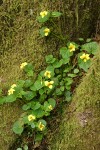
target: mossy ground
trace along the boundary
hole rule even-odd
[[[18,103],[10,104],[5,104],[4,106],[0,106],[0,149],[3,150],[8,150],[9,146],[10,143],[14,142],[16,137],[17,137],[14,133],[13,135],[12,126],[13,124],[16,120],[17,119],[19,118],[21,113],[22,113],[21,109],[18,108],[22,105],[21,104],[17,102]]]
[[[59,48],[59,45],[63,45],[61,41],[57,40],[54,38],[41,39],[39,36],[39,25],[36,20],[36,16],[38,15],[40,11],[45,10],[53,10],[57,11],[57,10],[62,12],[65,14],[62,18],[57,20],[57,23],[62,30],[63,34],[67,35],[68,39],[72,38],[76,38],[76,28],[77,24],[75,20],[76,17],[75,12],[78,13],[75,9],[76,3],[73,2],[73,0],[69,1],[62,1],[62,0],[58,2],[58,0],[37,0],[33,1],[29,0],[29,1],[25,0],[23,1],[17,0],[12,0],[10,1],[2,1],[0,4],[0,31],[1,29],[0,38],[1,38],[0,45],[0,88],[7,88],[12,84],[16,82],[16,80],[23,77],[23,73],[21,72],[19,68],[20,64],[26,61],[29,62],[33,62],[34,64],[35,69],[37,72],[42,69],[45,65],[45,61],[44,56],[47,54],[52,54],[56,55]],[[11,128],[13,123],[20,115],[21,111],[19,106],[20,105],[16,103],[14,104],[4,105],[0,107],[0,113],[1,117],[0,122],[0,149],[3,150],[9,149],[8,148],[14,138],[14,134],[12,134]],[[87,11],[83,11],[84,17],[80,19],[83,20],[84,24],[84,31],[89,29],[91,20],[89,17],[91,16],[91,12],[92,11],[88,12],[88,16],[87,20],[89,19],[89,22],[88,21],[89,26],[88,27],[86,26],[87,22],[86,22],[85,18],[87,14]],[[83,2],[84,10],[88,10],[87,6],[85,1],[79,3],[82,4]],[[87,35],[87,31],[85,33],[81,31],[81,35],[90,36],[88,35],[92,32],[90,30]],[[81,28],[82,24],[78,26]]]
[[[48,149],[51,150],[63,150],[61,149],[68,150],[93,150],[99,150],[100,148],[100,134],[99,136],[100,128],[100,116],[99,118],[100,110],[100,51],[97,56],[94,58],[92,67],[90,69],[87,75],[83,79],[81,83],[76,90],[75,95],[74,93],[73,99],[70,105],[64,107],[64,111],[62,115],[60,124],[56,131],[54,135],[52,135],[50,145]]]

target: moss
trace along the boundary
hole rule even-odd
[[[12,127],[13,123],[19,118],[22,112],[21,108],[20,110],[19,107],[20,105],[21,107],[21,104],[17,102],[18,103],[8,104],[3,105],[5,106],[0,106],[0,149],[2,150],[6,150],[8,149],[10,144],[13,142],[14,142],[14,141],[17,136],[14,134],[13,135]]]
[[[59,127],[58,132],[60,133],[55,133],[51,141],[49,149],[56,150],[63,150],[61,149],[70,150],[87,150],[99,150],[100,142],[100,137],[99,133],[100,129],[100,116],[99,118],[100,111],[99,107],[100,107],[100,65],[100,51],[97,56],[95,58],[94,57],[93,64],[90,69],[86,76],[87,77],[84,77],[81,83],[77,88],[75,93],[73,97],[72,103],[68,106],[64,106],[67,107],[64,112],[62,116],[62,120]]]

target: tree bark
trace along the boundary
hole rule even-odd
[[[6,89],[12,84],[16,82],[19,78],[23,77],[23,75],[19,68],[20,64],[26,61],[29,62],[34,62],[34,67],[37,72],[41,70],[41,68],[45,67],[45,61],[44,56],[48,54],[52,54],[57,55],[59,48],[62,44],[64,47],[66,43],[64,43],[59,40],[55,38],[40,39],[39,34],[39,28],[41,24],[37,23],[36,16],[39,15],[39,12],[45,10],[62,11],[63,15],[61,19],[57,19],[56,22],[64,35],[67,35],[67,40],[74,39],[78,37],[82,37],[86,38],[95,33],[95,29],[97,20],[99,15],[99,0],[92,0],[90,3],[90,0],[78,0],[80,1],[74,0],[37,0],[32,1],[30,0],[22,0],[24,1],[16,0],[5,1],[0,1],[0,20],[1,18],[0,27],[1,32],[0,35],[1,39],[0,48],[0,87]],[[0,107],[0,114],[4,120],[0,119],[0,146],[1,150],[7,150],[9,146],[13,141],[15,136],[12,132],[11,128],[13,123],[20,115],[21,111],[19,106],[17,103],[15,104],[4,105]],[[15,112],[16,107],[17,111]],[[5,137],[6,134],[6,139]],[[10,139],[9,137],[10,134]]]

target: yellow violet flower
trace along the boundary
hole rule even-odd
[[[51,84],[54,84],[54,81],[52,81],[48,82],[50,81],[46,81],[44,82],[45,86],[46,86],[51,89],[53,88],[53,85]]]
[[[43,19],[48,13],[47,11],[42,11],[41,13],[40,11],[40,15]]]
[[[12,88],[11,87],[8,91],[8,95],[14,94],[13,93],[15,90]]]
[[[75,51],[75,45],[71,43],[70,43],[69,47],[68,47],[70,51],[71,52]]]
[[[38,127],[41,131],[46,127],[40,122],[38,126]]]
[[[14,88],[18,85],[14,84],[10,87],[13,88]]]
[[[52,105],[50,105],[47,107],[51,110],[53,110],[53,109]]]
[[[44,31],[45,36],[49,36],[48,35],[50,31],[50,29],[49,28],[45,28]]]
[[[28,118],[29,121],[35,120],[37,118],[33,115],[29,115]]]
[[[51,76],[51,72],[50,71],[46,71],[44,74],[44,76],[50,78]]]
[[[81,60],[82,58],[84,62],[85,62],[90,59],[89,54],[87,54],[83,53],[81,57],[80,55]]]
[[[29,63],[25,62],[20,65],[20,69],[22,69]]]

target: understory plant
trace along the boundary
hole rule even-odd
[[[91,60],[97,51],[98,47],[97,43],[92,41],[91,39],[87,39],[86,42],[84,39],[80,38],[77,43],[70,41],[66,42],[66,43],[65,47],[61,47],[59,51],[59,55],[57,58],[52,55],[47,55],[45,58],[47,65],[47,66],[44,71],[43,69],[37,76],[34,69],[34,66],[30,63],[24,62],[19,66],[21,71],[25,72],[27,75],[27,79],[23,80],[18,80],[18,82],[13,84],[8,90],[6,95],[3,95],[1,90],[0,104],[7,103],[16,102],[14,101],[19,100],[22,102],[22,106],[23,112],[19,119],[14,123],[13,127],[13,131],[17,134],[21,135],[24,130],[24,129],[28,127],[30,131],[35,133],[35,141],[41,141],[43,137],[47,132],[47,125],[46,118],[50,116],[51,111],[56,107],[56,102],[57,98],[62,97],[62,101],[66,103],[70,102],[71,101],[72,93],[72,86],[76,78],[83,75],[82,74],[83,72],[87,72],[91,64]],[[37,20],[41,23],[40,36],[45,37],[49,36],[53,33],[53,28],[47,26],[49,21],[54,22],[54,18],[61,16],[61,12],[54,12],[45,11],[41,12],[39,17],[37,17]],[[62,37],[59,32],[58,36]]]

